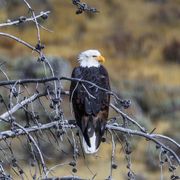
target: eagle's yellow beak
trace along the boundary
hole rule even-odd
[[[104,57],[100,55],[100,56],[97,57],[97,60],[102,63],[106,62],[105,61],[105,58]]]

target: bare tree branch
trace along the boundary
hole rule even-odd
[[[35,47],[24,41],[19,38],[16,37],[10,34],[6,33],[0,32],[0,35],[6,37],[10,38],[24,45],[32,50],[37,52],[38,53],[39,53],[39,49],[38,51]]]
[[[85,3],[83,3],[79,0],[72,0],[72,2],[77,8],[76,14],[81,14],[83,12],[87,12],[96,13],[100,12],[96,9],[97,8],[91,7]]]
[[[44,124],[40,124],[40,123],[37,125],[26,128],[24,129],[26,129],[26,133],[21,128],[19,129],[14,130],[16,131],[12,130],[9,130],[0,132],[0,141],[7,138],[12,138],[20,136],[25,135],[27,133],[33,133],[38,131],[47,130],[53,128],[55,128],[56,130],[57,127],[61,129],[64,128],[75,128],[76,126],[74,125],[75,123],[76,122],[71,120],[70,123],[68,120],[66,123],[59,121],[55,121],[48,123]]]
[[[126,128],[119,126],[115,126],[108,124],[107,123],[106,128],[119,131],[124,133],[140,136],[145,137],[145,138],[154,142],[160,146],[164,147],[163,148],[171,153],[177,161],[180,166],[180,159],[176,153],[170,148],[163,144],[163,143],[156,139],[157,137],[158,139],[159,135],[146,133],[140,131],[134,130],[128,129],[130,128]],[[165,137],[167,136],[164,136],[164,139],[168,140],[170,139]],[[179,144],[176,141],[175,145],[176,145],[176,143],[179,148]],[[173,142],[173,141],[174,140],[170,141]]]
[[[8,22],[4,23],[0,23],[0,27],[2,27],[16,25],[23,23],[30,22],[30,21],[34,21],[34,17],[27,18],[24,16],[19,17],[17,20],[11,21],[9,20]],[[45,16],[47,18],[49,13],[51,12],[49,11],[44,11],[46,12],[41,12],[39,15],[35,16],[36,19],[41,18],[45,19]]]
[[[0,116],[0,121],[4,119],[7,120],[8,117],[12,116],[13,112],[14,113],[21,108],[27,104],[30,103],[38,98],[42,96],[44,96],[44,94],[40,94],[36,93],[35,94],[19,103],[13,107],[13,108],[8,111],[4,113]]]
[[[139,128],[142,132],[146,132],[145,128],[143,127],[133,119],[123,112],[121,110],[111,103],[110,106],[112,108],[118,113],[128,120],[134,124],[139,127]]]
[[[41,162],[43,169],[45,175],[47,173],[47,169],[46,164],[43,157],[40,149],[38,145],[32,136],[28,133],[24,127],[19,124],[15,122],[13,122],[13,126],[14,125],[18,127],[24,131],[24,132],[28,137],[32,143],[33,143],[37,150],[40,157]]]

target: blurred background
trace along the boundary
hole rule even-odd
[[[180,0],[103,0],[99,1],[93,0],[85,0],[90,5],[97,8],[100,12],[95,14],[85,13],[78,15],[74,14],[76,10],[70,0],[29,0],[36,13],[47,10],[52,11],[47,21],[41,20],[42,25],[54,32],[49,32],[41,29],[41,37],[42,43],[46,46],[44,51],[47,56],[54,59],[54,68],[59,67],[63,75],[70,76],[73,67],[78,65],[76,59],[79,52],[89,49],[98,49],[102,55],[106,57],[106,61],[104,65],[107,69],[110,77],[112,90],[118,93],[121,97],[132,101],[132,106],[126,112],[149,130],[156,128],[155,133],[161,133],[170,136],[180,143],[180,37]],[[6,62],[6,71],[11,79],[17,78],[40,77],[41,73],[37,66],[37,59],[36,54],[15,41],[0,36],[0,62]],[[138,180],[149,179],[159,179],[160,173],[157,154],[153,144],[139,138],[132,137],[133,148],[132,159],[132,169],[138,176]],[[90,157],[85,160],[79,160],[79,170],[77,174],[83,177],[92,177],[91,169],[93,173],[97,173],[97,179],[104,179],[108,176],[111,156],[111,143],[104,143],[100,150],[99,157]],[[0,23],[5,22],[9,19],[13,20],[22,15],[29,16],[27,9],[20,0],[0,0]],[[11,27],[0,28],[0,32],[6,32],[17,36],[33,45],[37,43],[36,29],[33,23],[27,23]],[[119,147],[117,151],[117,159],[118,169],[113,172],[115,179],[125,179],[127,172],[125,159]],[[65,175],[71,172],[70,168],[66,167],[62,170],[60,167],[56,175]],[[169,174],[166,168],[164,174],[164,178],[169,180]],[[70,116],[68,107],[65,111],[68,118]],[[0,74],[0,80],[4,79],[4,75]],[[63,86],[68,89],[69,83]],[[58,160],[63,162],[64,158]],[[55,65],[59,62],[59,66]]]

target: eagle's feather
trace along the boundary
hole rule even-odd
[[[89,148],[93,145],[90,143],[90,139],[95,136],[96,136],[95,141],[95,149],[98,149],[99,146],[101,141],[101,137],[103,136],[107,119],[108,117],[109,106],[110,96],[107,92],[103,91],[92,85],[87,83],[78,82],[74,82],[72,81],[70,89],[70,98],[72,99],[72,103],[77,124],[80,128],[86,142],[89,147]],[[73,70],[72,74],[72,78],[77,78],[90,81],[91,82],[105,89],[110,90],[108,73],[107,72],[103,66],[98,67],[89,67],[91,68],[83,67],[78,67]]]

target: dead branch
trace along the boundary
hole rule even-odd
[[[56,129],[58,128],[60,129],[65,128],[65,129],[69,128],[73,128],[77,127],[75,125],[75,121],[71,120],[72,121],[67,121],[62,123],[62,121],[55,121],[48,123],[44,124],[40,124],[40,123],[37,125],[30,127],[24,129],[26,129],[26,133],[21,128],[19,129],[16,128],[15,130],[9,130],[0,132],[0,141],[4,139],[10,138],[14,138],[20,136],[25,135],[27,133],[33,133],[38,131],[47,130],[52,128]]]
[[[155,143],[159,145],[160,147],[164,147],[163,148],[171,153],[177,161],[180,166],[180,159],[178,155],[170,148],[168,147],[158,140],[156,139],[160,136],[157,134],[153,134],[145,133],[140,131],[134,130],[127,128],[122,127],[120,126],[116,126],[115,124],[115,126],[108,124],[107,123],[106,128],[122,132],[128,134],[144,137],[148,140],[150,140]],[[166,136],[164,136],[164,139],[169,140],[169,136],[167,139]],[[179,144],[176,141],[175,145],[176,145],[176,143],[179,148]],[[174,141],[173,139],[172,142]]]
[[[91,8],[88,4],[84,3],[83,3],[79,0],[72,0],[72,3],[77,7],[76,14],[82,14],[80,13],[85,12],[98,13],[99,12],[96,8],[92,7]]]
[[[26,128],[25,128],[19,124],[15,122],[13,122],[13,126],[14,125],[23,130],[26,135],[28,136],[29,140],[33,143],[37,150],[40,157],[42,167],[45,174],[47,173],[47,169],[46,164],[44,160],[43,156],[40,149],[38,145],[34,139],[26,130]]]
[[[2,119],[3,120],[6,120],[7,123],[7,119],[11,116],[12,116],[13,112],[14,113],[21,108],[27,104],[30,103],[40,97],[44,96],[46,94],[41,94],[35,93],[35,94],[19,103],[16,105],[11,109],[4,113],[0,116],[0,123]]]
[[[123,112],[113,104],[111,102],[110,107],[112,108],[124,118],[126,118],[126,119],[134,124],[139,127],[139,128],[142,132],[146,132],[145,128],[143,127],[133,119]]]
[[[4,27],[8,26],[17,25],[23,23],[34,21],[34,17],[30,17],[28,18],[24,16],[20,16],[17,20],[12,20],[14,21],[8,20],[8,22],[4,23],[0,23],[0,27]],[[41,12],[40,14],[35,16],[35,19],[43,18],[44,20],[46,17],[46,20],[48,16],[50,12],[51,11],[44,11],[46,12]]]
[[[142,137],[146,137],[145,138],[154,142],[168,151],[172,154],[179,164],[180,164],[180,160],[178,156],[173,150],[166,146],[160,141],[157,138],[161,136],[164,139],[173,143],[178,147],[180,146],[179,144],[170,138],[166,136],[162,136],[158,134],[154,134],[146,133],[136,130],[128,129],[130,128],[125,128],[119,125],[115,124],[116,125],[111,124],[107,124],[106,127],[107,129],[114,130],[128,134],[134,135]],[[75,121],[71,121],[70,125],[68,120],[66,124],[65,123],[61,124],[60,122],[56,121],[54,122],[53,122],[45,124],[39,124],[38,126],[34,126],[29,128],[26,128],[26,132],[30,133],[41,130],[45,130],[50,128],[54,128],[58,126],[57,125],[60,127],[67,128],[75,128]],[[0,133],[0,140],[4,139],[5,138],[12,138],[16,136],[24,135],[24,131],[23,131],[20,129],[16,129],[16,131],[15,132],[10,130],[9,131],[5,131]]]
[[[0,32],[0,35],[6,37],[10,38],[20,43],[29,48],[33,51],[35,51],[39,53],[39,50],[38,50],[33,46],[23,40],[22,40],[19,38],[7,33]]]

